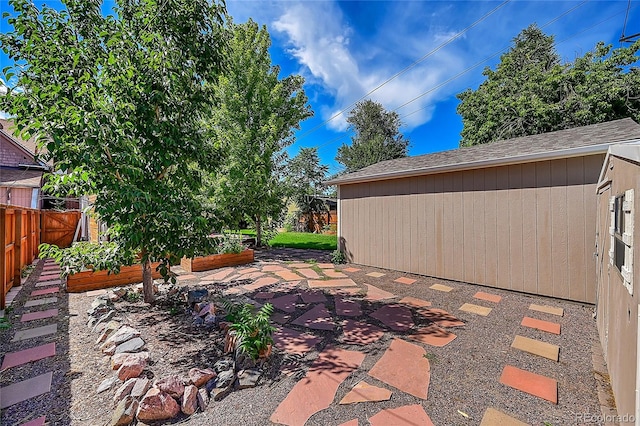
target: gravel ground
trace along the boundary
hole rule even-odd
[[[381,410],[409,404],[421,404],[436,425],[478,425],[487,407],[496,408],[530,424],[575,425],[575,413],[600,413],[592,362],[591,346],[598,345],[593,306],[395,272],[355,265],[340,265],[337,270],[348,266],[359,267],[363,270],[349,275],[358,284],[368,283],[401,296],[411,296],[431,301],[434,307],[445,309],[465,322],[466,326],[449,330],[459,337],[443,348],[424,346],[431,361],[431,379],[428,399],[424,401],[399,391],[366,374],[380,358],[394,337],[402,337],[402,333],[387,331],[381,340],[365,347],[339,343],[340,327],[334,332],[313,332],[325,338],[315,349],[300,358],[276,353],[268,366],[272,374],[257,387],[233,392],[220,402],[212,402],[206,411],[169,422],[199,425],[270,425],[269,418],[294,385],[305,373],[309,365],[326,346],[331,345],[367,353],[362,365],[339,386],[333,405],[309,418],[308,425],[335,425],[357,418],[362,426],[368,424],[367,419]],[[50,425],[101,425],[107,423],[111,412],[113,391],[96,395],[95,390],[102,380],[112,376],[108,357],[103,357],[94,346],[95,337],[86,326],[86,312],[93,298],[82,294],[63,294],[59,295],[58,347],[57,356],[2,373],[0,384],[4,385],[48,371],[54,370],[54,390],[51,394],[18,404],[3,411],[0,424],[13,425],[45,413]],[[184,314],[173,315],[166,306],[147,307],[142,303],[120,303],[121,321],[139,329],[152,354],[153,363],[149,368],[149,375],[157,377],[185,373],[193,366],[209,367],[220,354],[220,332],[207,333],[191,328],[189,318]],[[507,364],[558,380],[558,406],[498,383],[500,374]],[[390,401],[341,406],[336,403],[360,380],[393,390]],[[560,345],[559,363],[509,348],[516,334]],[[256,261],[298,261],[312,258],[320,262],[329,261],[327,252],[278,249],[256,253]],[[562,334],[558,336],[519,326],[524,315],[562,324]],[[13,351],[32,346],[36,342],[10,343],[15,327],[0,334],[3,351]],[[559,317],[527,310],[530,303],[563,307],[566,315]],[[457,310],[465,302],[494,308],[487,318]],[[14,304],[16,308],[11,315],[19,315],[34,280],[29,279]],[[472,298],[477,290],[503,296],[498,304]],[[299,368],[293,376],[277,375],[281,363],[295,363]],[[363,319],[382,325],[366,315],[384,304],[363,301]],[[445,293],[428,289],[435,282],[455,287],[451,293]],[[419,280],[415,284],[405,285],[392,282],[402,275]],[[429,323],[414,311],[414,321],[419,327]],[[374,271],[386,273],[383,278],[372,278],[364,274]],[[333,312],[333,297],[328,295],[327,307]],[[199,280],[189,280],[182,283],[196,285]],[[195,273],[199,278],[210,272]],[[44,337],[40,343],[53,341]]]

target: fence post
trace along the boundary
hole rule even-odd
[[[22,221],[22,210],[15,210],[15,225],[14,260],[13,283],[14,286],[21,286],[21,278],[22,258]]]
[[[6,301],[6,286],[7,282],[8,274],[6,270],[6,209],[2,208],[0,211],[0,248],[1,246],[0,255],[0,309],[4,309]]]

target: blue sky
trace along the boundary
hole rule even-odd
[[[297,141],[288,151],[294,156],[300,147],[318,147],[321,158],[333,174],[340,169],[334,160],[338,146],[350,141],[344,114],[324,123],[338,112],[351,110],[352,104],[396,74],[449,40],[500,5],[504,1],[338,1],[326,0],[308,1],[228,0],[227,7],[237,24],[250,18],[267,26],[272,38],[271,60],[282,68],[281,76],[295,73],[306,77],[305,89],[316,116],[303,122]],[[411,141],[410,154],[415,155],[457,148],[462,124],[456,112],[456,94],[467,88],[476,88],[483,80],[482,71],[485,66],[496,67],[500,53],[523,28],[535,22],[547,33],[555,36],[558,51],[565,60],[569,61],[593,48],[599,40],[618,46],[629,0],[591,1],[535,1],[511,0],[469,30],[405,72],[367,96],[381,103],[389,110],[397,110],[404,123],[402,131]],[[640,33],[640,0],[632,0],[626,34]],[[0,8],[9,9],[7,0],[0,0]],[[3,68],[8,60],[0,54]],[[8,31],[4,21],[1,30]]]

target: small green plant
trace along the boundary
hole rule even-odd
[[[85,242],[77,242],[68,248],[62,249],[57,246],[44,243],[39,245],[39,257],[43,259],[46,258],[52,258],[60,265],[62,278],[77,273],[90,268],[94,270],[106,270],[110,272],[119,272],[122,266],[133,264],[135,257],[132,251],[122,249],[119,244],[112,242],[97,243]]]
[[[426,354],[422,356],[427,359],[431,362],[435,362],[437,358],[435,354],[431,353],[426,353]]]
[[[269,350],[269,346],[273,344],[273,333],[276,329],[270,323],[270,318],[275,308],[270,303],[266,303],[256,313],[254,305],[248,304],[236,304],[227,300],[223,300],[222,303],[227,314],[226,318],[231,324],[228,329],[236,333],[238,345],[241,350],[255,360],[259,358],[261,354]]]
[[[127,291],[123,297],[127,302],[131,303],[135,303],[139,302],[142,298],[142,294],[135,291]]]
[[[21,278],[25,278],[29,277],[31,273],[35,267],[34,265],[25,265],[21,270]]]
[[[332,252],[332,262],[335,264],[342,264],[346,262],[346,258],[343,252],[338,249],[337,249]]]
[[[7,316],[3,316],[5,317],[0,317],[0,329],[7,329],[11,327],[11,325],[9,321]]]

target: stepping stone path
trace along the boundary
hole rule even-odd
[[[58,314],[58,309],[49,309],[51,310],[40,311],[28,313],[22,315],[20,321],[23,322],[44,319],[57,316]]]
[[[550,314],[558,316],[563,316],[564,312],[563,308],[560,308],[544,305],[531,304],[529,308],[531,310]]]
[[[403,284],[408,285],[410,285],[416,282],[418,280],[408,278],[406,277],[401,277],[395,280],[394,281],[394,282]]]
[[[361,271],[361,269],[352,267],[350,267],[342,269],[342,271],[346,272],[353,273]]]
[[[480,426],[493,426],[497,425],[506,426],[527,426],[527,424],[516,419],[502,412],[492,408],[487,408],[483,416]]]
[[[324,304],[319,304],[314,307],[293,321],[292,324],[302,326],[313,329],[322,330],[334,330],[335,326],[333,319]]]
[[[357,287],[357,285],[352,279],[347,278],[343,279],[321,280],[309,280],[308,283],[309,288],[316,288],[339,287]]]
[[[347,344],[366,345],[377,342],[384,334],[384,330],[374,325],[349,319],[345,321],[343,328],[343,336],[342,341]]]
[[[543,331],[554,334],[559,335],[561,334],[561,325],[556,323],[540,320],[528,317],[524,317],[520,325],[527,327]]]
[[[441,327],[456,327],[463,326],[466,324],[457,318],[446,311],[438,308],[426,308],[418,310],[418,311],[421,316],[430,321]]]
[[[285,399],[281,402],[270,418],[271,422],[292,426],[303,426],[312,415],[321,410],[329,407],[335,398],[335,394],[340,384],[355,370],[359,367],[365,357],[364,353],[336,348],[326,348],[318,357],[311,366],[305,377],[296,383]]]
[[[48,357],[55,356],[55,342],[43,345],[34,347],[20,351],[6,354],[0,367],[0,371],[6,370],[12,367],[43,359]]]
[[[410,394],[418,398],[427,399],[430,376],[430,365],[429,360],[425,357],[426,351],[421,347],[397,338],[392,341],[389,347],[380,359],[367,374],[402,391]]]
[[[48,288],[34,291],[31,293],[31,297],[39,296],[49,294],[58,293],[59,289],[58,287],[50,287],[52,288]]]
[[[393,305],[385,305],[370,314],[370,316],[379,320],[385,325],[393,330],[403,332],[409,330],[414,324],[410,309],[404,306],[395,304]]]
[[[374,286],[369,284],[365,284],[367,289],[367,293],[364,300],[373,301],[377,301],[394,298],[396,297],[394,294],[378,288]]]
[[[313,349],[314,346],[322,340],[321,338],[284,327],[280,327],[273,335],[273,338],[276,348],[280,349],[288,353],[293,354],[304,355]]]
[[[431,302],[416,298],[408,296],[409,297],[405,297],[399,301],[399,303],[410,306],[416,308],[420,308],[429,307],[432,305]]]
[[[278,271],[274,273],[279,276],[281,278],[286,281],[294,281],[299,280],[303,277],[289,270],[281,270],[283,271]]]
[[[319,279],[320,277],[317,272],[312,269],[300,269],[296,272],[307,278],[312,279]]]
[[[299,299],[298,294],[289,294],[271,299],[270,302],[273,306],[280,310],[284,312],[291,313],[295,312],[296,308],[296,303]]]
[[[41,395],[50,391],[53,374],[52,371],[44,374],[16,383],[3,387],[0,393],[0,409],[4,409],[10,406],[28,399]]]
[[[379,278],[384,276],[387,274],[376,272],[373,272],[365,274],[370,277]]]
[[[501,301],[502,297],[498,295],[495,295],[479,291],[473,297],[477,299],[498,303]]]
[[[417,404],[415,405],[405,406],[393,409],[383,410],[368,419],[371,425],[372,426],[387,426],[391,425],[396,426],[414,426],[418,425],[423,426],[433,426],[432,422],[422,406],[422,405]]]
[[[371,385],[364,381],[360,381],[338,404],[342,405],[364,402],[376,402],[388,400],[390,399],[392,392],[387,389]]]
[[[485,307],[468,303],[464,303],[459,309],[459,310],[479,315],[483,316],[487,316],[491,313],[492,309],[492,308]]]
[[[323,270],[324,275],[331,278],[346,278],[349,277],[345,274],[341,272],[333,270],[328,269],[324,269],[326,270]]]
[[[521,391],[533,395],[551,402],[557,405],[557,381],[547,377],[533,373],[508,365],[504,367],[500,380],[501,383]]]
[[[45,336],[57,333],[57,324],[50,324],[43,326],[21,330],[16,332],[11,342],[13,342]]]
[[[302,299],[305,303],[317,303],[326,302],[327,300],[326,296],[321,292],[311,291],[301,291],[300,295]]]
[[[559,359],[559,347],[555,345],[518,335],[516,335],[511,346],[513,348],[546,358],[557,362]]]
[[[362,315],[362,310],[361,305],[356,301],[347,299],[338,296],[334,299],[335,303],[336,315],[340,316],[353,317],[357,317]]]
[[[456,335],[441,328],[434,324],[429,326],[420,328],[415,334],[407,336],[412,340],[438,347],[442,347],[448,344],[456,338]]]
[[[431,286],[428,288],[435,290],[445,292],[449,292],[453,290],[453,288],[442,284],[435,284]]]
[[[276,278],[272,277],[263,277],[256,280],[251,284],[247,285],[244,286],[244,288],[250,291],[254,291],[263,287],[275,284],[279,282],[280,281]]]

